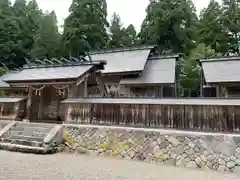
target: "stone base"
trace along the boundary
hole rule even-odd
[[[127,159],[143,161],[168,165],[171,165],[179,167],[196,168],[206,170],[237,172],[240,168],[240,135],[190,132],[180,131],[140,129],[130,128],[105,127],[73,125],[67,125],[68,133],[64,150],[66,152],[84,154],[91,155],[89,154]]]

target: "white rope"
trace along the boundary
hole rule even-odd
[[[56,89],[59,95],[63,95],[63,97],[66,93],[66,91],[69,92],[69,85],[63,86],[59,85],[61,86],[53,85],[51,86]]]
[[[43,85],[42,87],[38,88],[32,87],[34,86],[30,86],[28,87],[35,91],[35,95],[41,95],[42,90],[47,86]]]

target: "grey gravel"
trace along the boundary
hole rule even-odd
[[[148,163],[114,159],[102,157],[97,157],[80,155],[66,154],[62,153],[53,155],[39,155],[15,153],[13,152],[0,151],[0,180],[227,180],[236,180],[240,178],[240,175],[196,170],[180,168],[175,168],[171,166],[163,166],[155,164],[148,164]]]

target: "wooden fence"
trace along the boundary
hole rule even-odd
[[[124,103],[111,102],[111,101],[107,103],[93,102],[89,103],[83,102],[84,103],[77,102],[73,103],[65,102],[69,104],[69,117],[68,122],[73,123],[116,125],[132,126],[137,127],[160,128],[171,128],[195,130],[212,131],[219,131],[238,132],[240,129],[240,104],[232,103],[232,105],[226,102],[218,104],[214,103],[182,103],[176,103],[172,104],[166,103],[159,104],[155,103],[149,104],[143,102],[138,104]]]

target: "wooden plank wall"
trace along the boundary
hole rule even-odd
[[[73,104],[69,106],[73,107],[70,114],[71,118],[69,122],[70,123],[97,124],[108,125],[120,125],[137,127],[160,128],[169,128],[184,129],[206,131],[217,131],[238,132],[240,128],[240,106],[218,106],[200,105],[196,106],[186,105],[149,105],[127,104]]]

